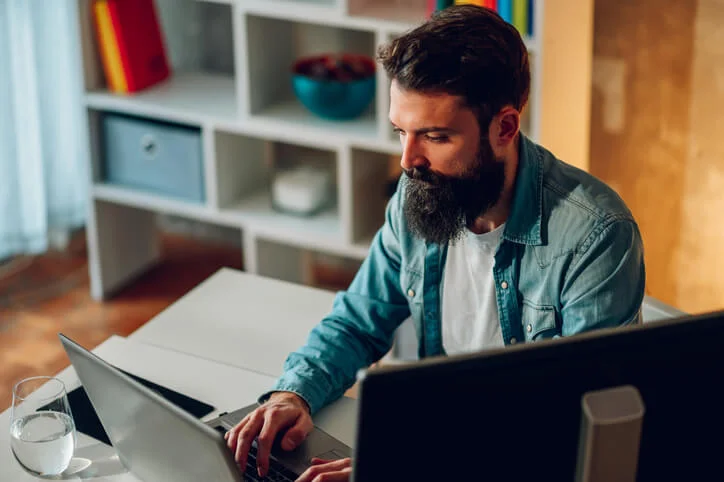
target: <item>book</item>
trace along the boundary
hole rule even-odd
[[[108,83],[109,90],[118,93],[128,93],[128,88],[121,59],[121,55],[116,40],[107,0],[96,0],[93,5],[93,10],[98,41],[103,69]]]
[[[512,0],[497,0],[497,10],[500,16],[507,22],[512,23],[513,18],[512,13]]]
[[[520,33],[521,35],[525,35],[528,30],[528,0],[512,0],[512,5],[513,7],[512,12],[513,20],[513,24]]]
[[[432,14],[438,11],[443,10],[452,5],[454,0],[427,0],[427,7],[425,13],[429,19],[432,15]]]
[[[427,5],[426,12],[427,18],[430,18],[434,12],[442,10],[452,5],[454,0],[427,0]]]
[[[527,30],[527,34],[532,37],[534,33],[534,4],[535,0],[528,0]]]
[[[95,0],[93,9],[96,19],[98,38],[103,66],[111,91],[123,94],[137,92],[167,79],[170,75],[170,68],[155,5],[153,0]]]

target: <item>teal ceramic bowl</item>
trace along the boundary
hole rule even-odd
[[[371,58],[359,55],[345,54],[341,55],[322,55],[300,59],[294,64],[292,82],[294,92],[299,101],[311,112],[323,118],[331,120],[343,120],[356,118],[365,111],[375,96],[376,83],[374,62]]]

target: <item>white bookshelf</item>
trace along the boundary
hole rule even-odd
[[[293,97],[289,75],[292,62],[301,55],[341,51],[373,55],[380,44],[411,28],[423,18],[426,0],[156,0],[173,69],[170,80],[135,95],[119,96],[106,90],[90,15],[91,0],[78,0],[81,27],[81,40],[92,167],[88,235],[92,294],[96,299],[110,296],[158,259],[160,253],[152,219],[160,212],[238,229],[240,250],[247,271],[303,282],[309,252],[362,262],[373,235],[382,223],[386,199],[383,188],[390,174],[391,156],[400,156],[400,147],[387,121],[389,82],[379,67],[376,99],[358,120],[329,122],[310,113]],[[186,202],[151,193],[105,184],[101,179],[102,150],[99,139],[99,113],[108,111],[185,124],[201,128],[206,199],[203,204]],[[271,208],[269,189],[270,166],[282,158],[303,164],[316,158],[334,171],[336,205],[310,218],[281,213]],[[543,0],[537,0],[535,14],[536,36],[525,40],[533,56],[529,135],[535,139],[539,130],[540,109],[542,44],[540,35],[545,29]]]

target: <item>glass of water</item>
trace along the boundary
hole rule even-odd
[[[25,469],[36,476],[45,477],[57,476],[67,469],[73,456],[76,442],[75,427],[68,401],[65,386],[61,380],[51,377],[40,376],[25,379],[17,383],[13,389],[10,432],[11,446],[14,456]]]

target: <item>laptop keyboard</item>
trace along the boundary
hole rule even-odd
[[[256,463],[256,448],[253,445],[247,457],[247,464],[244,476],[244,482],[250,481],[254,482],[259,481],[288,482],[292,482],[297,479],[298,476],[284,467],[278,462],[273,459],[269,459],[269,468],[267,476],[261,479],[258,475]]]
[[[270,458],[269,463],[269,468],[267,476],[262,478],[258,476],[256,461],[256,457],[257,451],[256,446],[252,446],[247,457],[247,463],[244,472],[244,482],[294,482],[298,477],[298,475],[287,469],[277,461]],[[224,427],[213,427],[222,434],[226,431]]]

